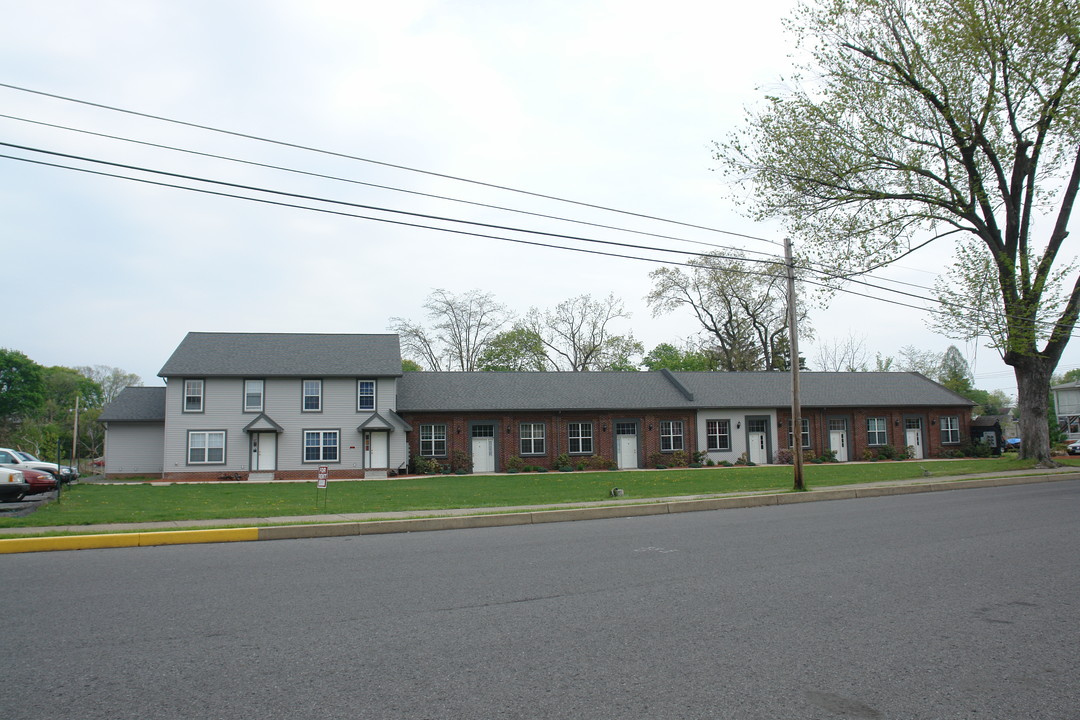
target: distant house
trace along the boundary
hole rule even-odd
[[[1070,441],[1080,439],[1080,381],[1075,381],[1051,387],[1059,427],[1067,436]]]
[[[466,457],[474,472],[504,472],[514,461],[553,469],[564,454],[574,464],[641,468],[695,455],[718,462],[744,459],[760,464],[777,462],[794,443],[816,457],[830,451],[842,462],[909,448],[915,457],[942,456],[969,438],[971,402],[917,373],[803,373],[802,420],[798,441],[791,436],[790,378],[784,373],[669,372],[403,372],[396,335],[190,333],[160,370],[167,388],[128,388],[101,414],[106,426],[106,473],[112,475],[158,475],[168,479],[262,478],[314,478],[318,468],[325,465],[333,478],[377,478],[408,469],[411,458],[432,459],[444,466]]]

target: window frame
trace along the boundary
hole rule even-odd
[[[568,455],[592,455],[594,452],[594,445],[593,424],[590,420],[586,422],[571,422],[567,424]],[[577,449],[574,448],[576,443]],[[575,435],[575,427],[577,431]],[[585,446],[587,442],[587,449]]]
[[[682,420],[663,420],[659,422],[660,436],[660,451],[666,453],[671,453],[683,450],[685,445],[684,440],[684,424]],[[678,433],[674,432],[676,424],[678,427]]]
[[[870,447],[880,447],[888,444],[888,425],[887,418],[883,416],[866,417],[867,439],[867,445]],[[871,422],[880,423],[880,429],[871,429]],[[879,442],[874,441],[874,435],[880,435]]]
[[[305,429],[301,432],[303,437],[302,452],[302,462],[308,464],[336,464],[341,462],[341,434],[340,429],[326,428],[318,428],[314,429]],[[308,448],[319,448],[319,459],[308,459]],[[321,442],[317,445],[308,445],[309,435],[318,434]],[[335,437],[335,444],[329,445],[325,442],[326,436],[332,433]],[[333,447],[335,458],[326,458],[326,449]]]
[[[706,446],[708,451],[731,451],[731,428],[730,419],[706,419]],[[721,438],[726,438],[726,442],[722,443]]]
[[[182,412],[187,413],[202,413],[205,409],[205,379],[199,378],[185,378],[183,382],[182,395]],[[198,408],[195,409],[189,408],[189,399],[198,397]],[[189,392],[189,387],[193,387],[197,383],[198,390],[197,394]]]
[[[357,379],[357,412],[375,412],[377,407],[377,382],[373,379]],[[370,393],[361,393],[361,387],[370,383]],[[361,401],[370,398],[370,407],[363,405]]]
[[[809,418],[804,417],[800,418],[802,427],[800,435],[802,443],[801,449],[811,449],[810,426]],[[789,417],[787,425],[787,436],[789,449],[793,447],[792,419]]]
[[[187,434],[186,465],[223,465],[227,463],[227,430],[188,430]],[[212,447],[210,443],[210,435],[221,435],[221,460],[214,460],[210,458],[210,451]],[[201,446],[203,453],[203,460],[192,460],[192,453],[193,449],[201,449],[193,447],[192,440],[196,436],[203,436],[205,444]]]
[[[248,413],[252,413],[263,412],[265,405],[265,380],[257,378],[249,378],[243,380],[243,412]],[[249,383],[259,383],[259,393],[258,391],[259,402],[257,407],[249,405],[248,400],[252,393],[249,392]]]
[[[429,423],[419,425],[419,453],[421,457],[447,457],[447,425],[442,423]],[[441,453],[437,452],[437,443],[441,443]],[[441,438],[438,436],[437,429],[441,429]],[[428,452],[425,452],[425,444],[429,445]],[[426,431],[431,437],[425,438]]]
[[[546,423],[542,422],[521,422],[519,425],[519,448],[521,456],[541,456],[546,455]],[[527,438],[525,430],[527,426],[530,430]],[[526,451],[526,442],[528,441],[530,449]]]
[[[949,415],[947,416],[941,416],[939,421],[941,432],[941,441],[942,445],[955,445],[960,444],[960,429],[959,416],[955,415]],[[956,438],[954,439],[946,439],[946,433]],[[950,426],[951,427],[947,427],[947,421]]]
[[[308,378],[301,381],[301,412],[310,413],[322,412],[323,383],[322,379]],[[308,383],[317,383],[318,394],[314,395],[308,395]],[[307,407],[309,397],[317,398],[318,407],[312,408]]]

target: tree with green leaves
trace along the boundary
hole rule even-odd
[[[656,346],[644,357],[643,364],[648,370],[653,371],[664,369],[675,371],[712,371],[717,369],[716,358],[706,351],[688,346],[683,350],[669,343],[661,343]]]
[[[661,267],[649,273],[654,287],[646,298],[654,316],[677,311],[689,311],[698,321],[710,353],[716,357],[716,369],[726,371],[777,370],[789,367],[789,324],[787,311],[786,268],[780,260],[762,261],[750,260],[742,253],[734,252],[725,255],[709,254],[689,261],[689,268]],[[800,337],[813,337],[804,302],[798,302]]]
[[[729,172],[752,187],[749,210],[757,218],[782,218],[806,260],[837,278],[874,270],[943,237],[968,238],[983,248],[1004,326],[998,343],[1005,363],[1013,367],[1018,387],[1023,455],[1044,464],[1052,464],[1046,415],[1050,379],[1069,339],[1080,309],[1080,277],[1071,280],[1052,319],[1040,316],[1055,276],[1080,182],[1080,7],[1068,0],[823,0],[799,5],[789,23],[806,57],[781,92],[769,97],[764,108],[751,112],[746,127],[718,145],[718,158]],[[969,324],[982,322],[973,297],[944,309]]]
[[[496,335],[481,354],[479,362],[479,369],[485,371],[543,371],[549,368],[543,341],[539,335],[532,329],[519,325],[510,330],[504,331]]]
[[[44,368],[19,351],[0,348],[0,426],[6,436],[12,424],[24,416],[36,413],[43,407],[47,399],[44,375]]]

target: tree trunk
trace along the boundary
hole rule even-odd
[[[1053,467],[1057,465],[1050,456],[1049,426],[1047,417],[1051,378],[1054,364],[1045,358],[1024,357],[1013,366],[1018,388],[1018,403],[1021,444],[1019,457],[1034,460],[1038,466]]]

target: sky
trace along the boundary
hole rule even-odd
[[[632,0],[576,0],[523,3],[459,0],[209,2],[0,0],[0,84],[0,106],[0,126],[0,142],[325,199],[584,237],[701,252],[706,243],[753,252],[781,253],[782,227],[748,220],[735,207],[745,190],[729,184],[716,170],[712,144],[733,132],[791,68],[794,40],[780,24],[794,2],[771,0],[737,4],[676,0],[660,5]],[[533,246],[205,194],[0,158],[0,243],[8,280],[0,346],[20,350],[42,365],[119,367],[156,386],[160,369],[187,331],[386,333],[393,317],[424,321],[423,302],[435,287],[461,294],[478,288],[520,315],[581,294],[619,297],[633,316],[616,330],[633,333],[647,348],[696,336],[699,329],[685,312],[653,317],[645,300],[656,263]],[[1015,393],[1012,373],[993,350],[944,338],[927,328],[928,313],[881,300],[839,295],[827,305],[812,301],[810,317],[816,335],[799,348],[813,368],[818,346],[854,337],[869,355],[896,356],[904,345],[939,352],[956,343],[973,367],[977,387]],[[949,262],[950,246],[935,244],[877,275],[929,286]],[[72,132],[40,122],[347,179],[330,180]],[[217,186],[216,190],[368,216],[449,227],[443,222]],[[148,174],[2,146],[0,154],[149,178]],[[46,93],[189,123],[182,125],[37,94]],[[492,235],[582,247],[583,243],[482,229]],[[544,218],[540,214],[671,237],[662,238]],[[1080,349],[1069,348],[1058,371],[1080,366]],[[512,213],[414,193],[512,208]],[[152,176],[157,181],[209,188],[205,183]],[[671,259],[671,255],[624,249],[625,254]],[[410,190],[404,194],[359,183]]]

